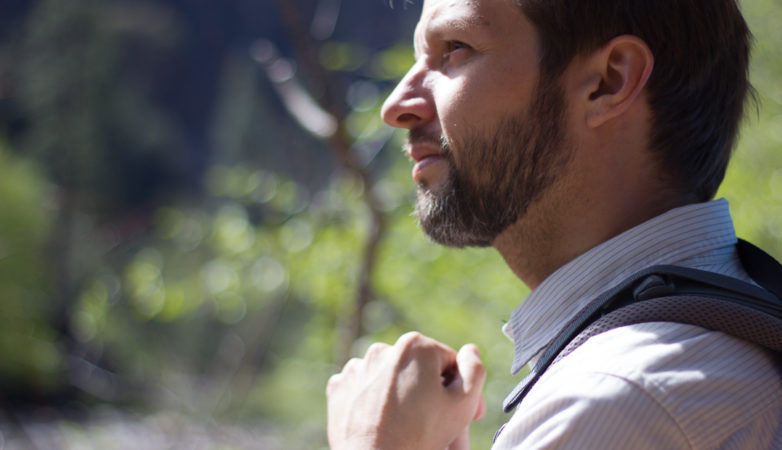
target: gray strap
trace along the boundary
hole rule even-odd
[[[694,269],[666,265],[647,268],[634,274],[619,285],[602,294],[583,308],[545,350],[535,366],[504,400],[502,409],[507,413],[514,409],[550,365],[570,353],[590,337],[616,327],[637,323],[658,321],[686,323],[721,332],[778,351],[782,350],[782,265],[760,249],[745,241],[739,240],[737,250],[742,264],[752,279],[764,288],[726,276]]]
[[[595,321],[585,329],[562,350],[552,364],[554,364],[571,353],[591,337],[616,328],[646,322],[672,322],[693,325],[709,330],[719,331],[734,337],[777,351],[782,351],[782,319],[765,313],[755,309],[751,309],[727,300],[708,297],[692,296],[673,296],[658,298],[631,304],[610,313]]]
[[[767,291],[759,287],[734,278],[695,269],[664,265],[647,268],[638,272],[619,285],[605,292],[588,304],[565,326],[563,330],[545,350],[538,362],[527,375],[511,392],[503,402],[503,410],[507,413],[513,410],[562,351],[588,326],[602,317],[633,302],[645,302],[653,299],[673,296],[680,297],[689,296],[725,300],[742,309],[755,309],[768,316],[782,317],[782,302]],[[666,321],[680,322],[675,313],[670,315]]]
[[[731,300],[693,295],[681,295],[655,298],[630,304],[613,311],[593,322],[575,337],[556,357],[550,364],[554,364],[574,351],[591,337],[619,327],[648,322],[669,322],[693,325],[709,330],[718,331],[775,351],[782,351],[782,318]],[[506,400],[505,408],[511,409],[517,405],[542,373],[527,375]],[[495,435],[495,441],[504,428],[504,424]]]

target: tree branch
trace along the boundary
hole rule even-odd
[[[339,323],[338,341],[335,356],[336,363],[340,365],[349,359],[353,343],[367,332],[363,318],[364,309],[374,295],[371,281],[377,258],[378,248],[386,229],[386,216],[374,191],[375,180],[366,168],[360,164],[353,149],[355,144],[346,129],[347,111],[342,101],[345,97],[343,86],[319,62],[314,43],[295,7],[289,0],[275,0],[296,53],[297,60],[310,79],[318,82],[317,90],[323,92],[318,102],[301,84],[295,82],[292,72],[286,77],[274,72],[281,60],[273,51],[266,51],[265,55],[257,54],[256,59],[264,65],[269,76],[289,112],[306,129],[327,143],[334,156],[344,170],[362,183],[362,201],[369,212],[370,218],[359,269],[358,282],[348,324]]]

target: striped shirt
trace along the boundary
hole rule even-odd
[[[688,325],[658,322],[621,327],[591,338],[570,355],[551,367],[530,391],[496,441],[493,449],[520,448],[696,448],[782,448],[782,378],[771,355],[755,346],[720,333]],[[514,312],[504,330],[514,342],[513,374],[532,361],[586,303],[643,268],[664,263],[702,269],[749,281],[735,250],[736,237],[725,199],[673,209],[615,237],[582,254],[549,276]]]

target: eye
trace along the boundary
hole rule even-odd
[[[445,51],[443,55],[443,60],[447,62],[452,60],[456,58],[466,50],[470,49],[469,45],[459,41],[452,40],[445,43]]]
[[[446,44],[448,53],[464,48],[469,47],[465,43],[458,41],[448,41]]]

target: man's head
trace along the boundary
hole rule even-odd
[[[383,107],[383,117],[391,125],[410,130],[407,151],[417,163],[412,174],[420,186],[417,212],[422,227],[435,241],[452,246],[489,245],[498,234],[523,215],[529,204],[553,183],[568,156],[562,120],[564,101],[556,81],[539,79],[539,48],[534,28],[509,0],[486,0],[450,3],[446,0],[426,0],[415,38],[416,62]]]
[[[579,147],[583,138],[570,115],[604,114],[590,123],[596,127],[625,113],[633,102],[644,102],[649,118],[636,111],[631,119],[644,130],[639,143],[649,148],[656,179],[682,203],[709,199],[721,181],[737,129],[747,89],[748,30],[733,0],[577,0],[476,0],[468,1],[426,0],[416,35],[416,63],[384,105],[383,116],[390,125],[411,130],[408,151],[417,163],[412,174],[419,185],[418,217],[425,230],[437,241],[452,245],[487,245],[511,224],[524,217],[528,207],[590,167]],[[596,53],[607,66],[597,80],[566,75],[578,63],[590,71],[595,68],[589,57]],[[595,83],[586,100],[595,104],[584,109],[572,98],[581,95],[579,83]],[[574,154],[581,161],[571,164]],[[580,187],[570,188],[571,197]]]
[[[650,145],[665,171],[669,173],[672,187],[693,201],[705,201],[712,198],[722,180],[734,144],[749,89],[748,70],[751,35],[735,0],[512,0],[536,26],[541,44],[543,76],[556,77],[574,57],[594,51],[616,36],[625,34],[638,36],[650,47],[655,59],[655,65],[646,87],[652,118]]]

